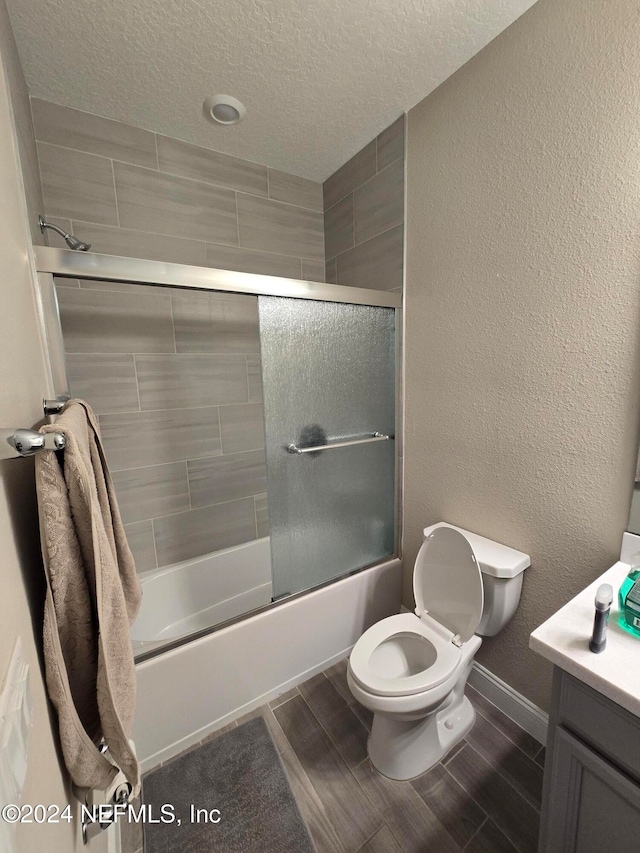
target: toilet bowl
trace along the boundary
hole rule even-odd
[[[531,563],[528,555],[448,524],[440,523],[424,530],[425,537],[414,566],[413,582],[416,611],[386,618],[369,628],[356,643],[350,655],[347,676],[349,687],[356,700],[375,713],[368,748],[371,762],[381,773],[393,779],[410,779],[423,773],[442,759],[473,725],[476,715],[464,691],[475,655],[481,644],[480,634],[492,636],[500,631],[514,615],[520,597],[523,570]]]

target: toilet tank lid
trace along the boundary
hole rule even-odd
[[[473,549],[481,568],[482,572],[490,576],[501,578],[514,578],[531,565],[530,555],[466,530],[444,522],[439,522],[424,529],[423,533],[426,538],[436,529],[442,527],[451,527],[461,533],[467,538]]]

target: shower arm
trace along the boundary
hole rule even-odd
[[[66,232],[62,229],[54,224],[46,222],[42,215],[39,215],[38,220],[41,232],[44,233],[46,228],[54,231],[63,237],[69,248],[78,251],[87,251],[91,248],[91,244],[79,240],[71,234]]]

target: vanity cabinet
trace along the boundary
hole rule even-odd
[[[640,850],[640,719],[556,666],[554,670],[554,682],[545,767],[539,853],[599,853],[604,850],[619,853]]]

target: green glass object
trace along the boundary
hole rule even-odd
[[[640,566],[634,565],[629,572],[622,584],[619,591],[619,612],[618,621],[620,626],[625,630],[640,639]]]

